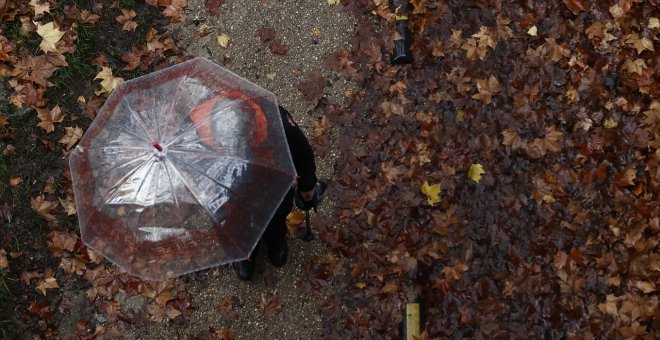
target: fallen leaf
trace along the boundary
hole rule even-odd
[[[474,181],[474,182],[479,183],[481,179],[481,176],[486,173],[482,165],[477,163],[478,164],[472,164],[468,172],[468,178],[469,178]]]
[[[42,41],[39,46],[43,52],[54,52],[59,53],[55,45],[61,39],[65,32],[60,30],[55,26],[53,21],[44,25],[37,25],[37,34],[42,37]]]
[[[259,305],[261,309],[265,311],[268,316],[272,317],[280,313],[282,309],[282,305],[280,304],[279,299],[275,292],[264,292],[260,294],[260,298]]]
[[[31,203],[30,205],[32,209],[36,211],[38,215],[46,221],[53,222],[57,220],[55,216],[51,214],[52,210],[57,206],[57,202],[49,201],[45,200],[44,196],[43,195],[31,198]]]
[[[609,9],[610,14],[612,15],[614,19],[618,19],[622,17],[624,14],[623,10],[619,4],[612,5]]]
[[[275,39],[270,43],[269,48],[272,53],[282,55],[286,55],[288,52],[288,46],[283,43],[280,39]]]
[[[472,96],[472,98],[477,99],[481,101],[485,104],[490,104],[492,100],[492,96],[496,93],[501,91],[501,86],[496,78],[492,75],[487,79],[476,79],[478,93]]]
[[[47,133],[54,132],[54,123],[58,123],[63,121],[64,117],[58,104],[53,109],[49,110],[44,108],[37,108],[38,118],[42,121],[36,125],[44,129]]]
[[[73,127],[65,127],[65,135],[58,142],[65,145],[67,151],[71,149],[81,138],[83,134],[82,128],[77,126]]]
[[[230,41],[230,39],[228,35],[224,33],[223,33],[217,36],[217,42],[221,47],[225,48],[225,49],[229,47]]]
[[[340,0],[326,0],[326,1],[328,5],[329,6],[333,6],[339,4]]]
[[[660,21],[659,19],[655,17],[654,17],[649,18],[649,19],[647,27],[652,29],[656,29],[660,28]]]
[[[0,269],[5,270],[9,268],[9,262],[6,255],[7,254],[4,248],[0,248]]]
[[[23,181],[20,176],[15,175],[11,175],[9,181],[9,185],[12,187],[16,187],[20,185]]]
[[[122,15],[118,16],[115,18],[119,23],[123,25],[122,30],[127,31],[135,31],[135,29],[139,26],[136,22],[132,20],[136,15],[135,11],[131,9],[127,9],[121,8]]]
[[[604,125],[605,128],[610,129],[616,128],[618,125],[618,123],[616,119],[612,117],[610,117],[605,120],[603,125]]]
[[[47,12],[50,13],[50,4],[47,2],[44,3],[39,0],[31,0],[29,4],[33,7],[35,12],[35,16],[39,16],[42,14]]]
[[[46,295],[46,290],[48,289],[52,289],[59,288],[59,286],[57,282],[55,277],[48,277],[43,280],[39,281],[36,287],[45,297]]]
[[[532,26],[527,32],[528,35],[533,36],[537,36],[537,28],[536,26]]]
[[[426,194],[429,205],[434,206],[435,203],[439,203],[441,200],[439,196],[440,192],[441,192],[441,188],[440,184],[437,184],[429,185],[428,181],[425,181],[421,187],[421,191],[425,196]]]
[[[265,43],[274,39],[276,34],[276,33],[273,29],[264,27],[260,27],[262,28],[257,29],[255,33],[260,39],[260,43]]]
[[[112,73],[112,69],[108,67],[103,67],[101,72],[98,73],[94,79],[101,79],[101,90],[94,92],[98,95],[102,93],[109,93],[113,91],[116,87],[120,83],[124,82],[124,79],[120,77],[114,77]]]

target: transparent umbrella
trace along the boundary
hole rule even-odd
[[[120,84],[110,96],[70,157],[70,162],[82,240],[124,270],[141,278],[159,280],[247,258],[282,200],[295,181],[296,175],[284,132],[275,96],[270,92],[203,58],[194,59]]]

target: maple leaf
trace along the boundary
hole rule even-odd
[[[642,52],[646,50],[655,51],[652,41],[646,37],[641,37],[641,39],[637,33],[633,33],[626,36],[625,42],[629,44],[633,44],[633,45],[637,51],[638,55],[642,53]]]
[[[504,137],[502,144],[511,146],[513,150],[520,148],[524,148],[526,145],[526,141],[519,136],[517,132],[510,128],[503,130],[502,134]]]
[[[648,67],[643,59],[639,59],[631,60],[633,59],[629,59],[624,62],[624,63],[622,68],[629,73],[634,73],[640,76],[642,76],[644,72]]]
[[[324,76],[314,73],[308,75],[307,80],[301,82],[296,85],[296,88],[303,94],[303,98],[307,101],[311,103],[314,107],[318,106],[319,102],[324,95],[324,90],[326,86],[326,79]]]
[[[15,50],[15,45],[10,41],[6,38],[4,36],[0,35],[0,61],[13,61],[13,58],[14,59],[12,55]]]
[[[48,289],[52,289],[59,288],[58,284],[55,277],[54,278],[54,273],[52,269],[48,267],[44,273],[44,279],[39,281],[38,282],[36,287],[45,297],[46,293],[47,288]]]
[[[473,38],[469,38],[466,42],[461,45],[461,49],[465,50],[467,53],[467,60],[474,60],[478,59],[482,60],[486,60],[487,50],[485,46],[478,46],[477,40]]]
[[[280,313],[282,309],[282,306],[279,301],[278,297],[275,292],[264,292],[260,294],[259,305],[261,309],[265,311],[267,315],[272,317]]]
[[[222,300],[215,308],[216,311],[222,313],[224,317],[230,320],[234,320],[238,315],[238,314],[234,307],[238,300],[237,298],[232,296],[233,297],[228,297]]]
[[[576,15],[580,13],[582,11],[586,11],[585,4],[584,5],[585,0],[563,0],[563,3]]]
[[[35,16],[39,16],[42,14],[47,12],[50,13],[50,4],[47,2],[43,3],[39,0],[31,0],[29,4],[33,7],[35,12]]]
[[[103,67],[101,72],[98,73],[94,79],[101,79],[101,90],[94,92],[98,95],[102,93],[109,93],[113,91],[118,84],[124,82],[124,79],[120,77],[114,77],[112,73],[112,69],[108,67]]]
[[[288,54],[288,46],[283,43],[280,39],[274,39],[268,46],[271,52],[275,54],[284,55]]]
[[[8,123],[9,120],[7,116],[3,115],[0,115],[0,129],[4,128]]]
[[[326,0],[328,6],[333,6],[339,4],[340,0]]]
[[[215,17],[220,15],[220,6],[226,2],[226,0],[205,0],[204,3],[206,9],[209,13],[211,16]]]
[[[75,215],[77,212],[76,206],[75,205],[75,201],[73,195],[68,195],[64,198],[59,198],[59,201],[61,205],[64,209],[67,214],[67,216]]]
[[[480,39],[478,44],[480,48],[484,48],[489,47],[494,50],[495,50],[497,43],[496,39],[495,39],[491,36],[488,28],[484,26],[480,26],[480,31],[472,35],[472,37]]]
[[[54,52],[59,53],[55,45],[61,39],[65,32],[60,30],[55,26],[53,21],[44,25],[37,25],[37,34],[42,37],[42,41],[39,46],[43,52]]]
[[[256,30],[255,35],[257,35],[260,39],[260,43],[265,43],[274,39],[276,35],[276,31],[270,28],[262,27]]]
[[[58,123],[63,121],[64,117],[58,104],[53,109],[49,110],[45,108],[37,108],[38,118],[42,121],[36,125],[44,129],[47,133],[54,132],[54,123]]]
[[[439,196],[440,192],[441,192],[441,188],[440,184],[429,185],[428,181],[425,181],[421,187],[421,191],[425,196],[426,194],[429,205],[434,206],[435,203],[439,203],[441,200]]]
[[[97,23],[101,18],[101,16],[92,12],[88,10],[82,10],[80,14],[81,20],[84,24],[85,23],[93,25]]]
[[[188,17],[183,9],[183,8],[187,6],[187,0],[168,0],[162,13],[163,15],[171,18],[172,22],[182,22]]]
[[[476,164],[472,164],[468,172],[468,178],[477,183],[479,183],[481,179],[481,176],[485,174],[486,173],[482,165],[477,163]]]
[[[610,117],[606,119],[603,124],[605,128],[610,129],[616,128],[618,125],[618,124],[617,120],[613,117]]]
[[[28,55],[19,59],[19,61],[14,65],[15,67],[11,75],[19,78],[20,79],[26,80],[45,87],[52,85],[47,80],[57,68],[56,66],[51,63],[45,55],[42,55],[35,57]]]
[[[472,96],[472,98],[480,100],[487,105],[491,103],[492,99],[492,95],[496,93],[501,91],[501,86],[496,78],[492,74],[489,79],[476,79],[478,93]]]
[[[48,236],[48,248],[55,257],[61,257],[64,255],[64,251],[73,252],[78,239],[77,235],[58,231],[52,231]]]
[[[51,222],[56,221],[56,217],[50,213],[57,206],[57,202],[50,201],[46,201],[43,195],[37,197],[31,198],[31,208],[36,211],[38,215],[47,221]]]
[[[122,15],[118,16],[115,18],[119,23],[123,25],[122,30],[127,31],[135,31],[138,25],[135,21],[131,20],[136,16],[136,14],[134,10],[125,9],[123,8],[121,9]]]
[[[65,144],[67,152],[70,149],[79,141],[83,134],[83,130],[80,127],[76,126],[74,127],[65,127],[65,135],[59,141],[59,143]]]

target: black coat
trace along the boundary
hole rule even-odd
[[[295,122],[288,111],[281,106],[279,106],[280,113],[284,128],[288,145],[298,177],[298,187],[300,191],[308,191],[314,188],[317,181],[316,172],[316,167],[313,150],[307,139],[302,131]]]

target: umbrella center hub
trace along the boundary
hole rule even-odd
[[[152,149],[155,156],[159,158],[162,158],[166,156],[168,149],[167,151],[167,146],[163,146],[159,143],[154,141],[155,142],[152,142],[153,149]]]

